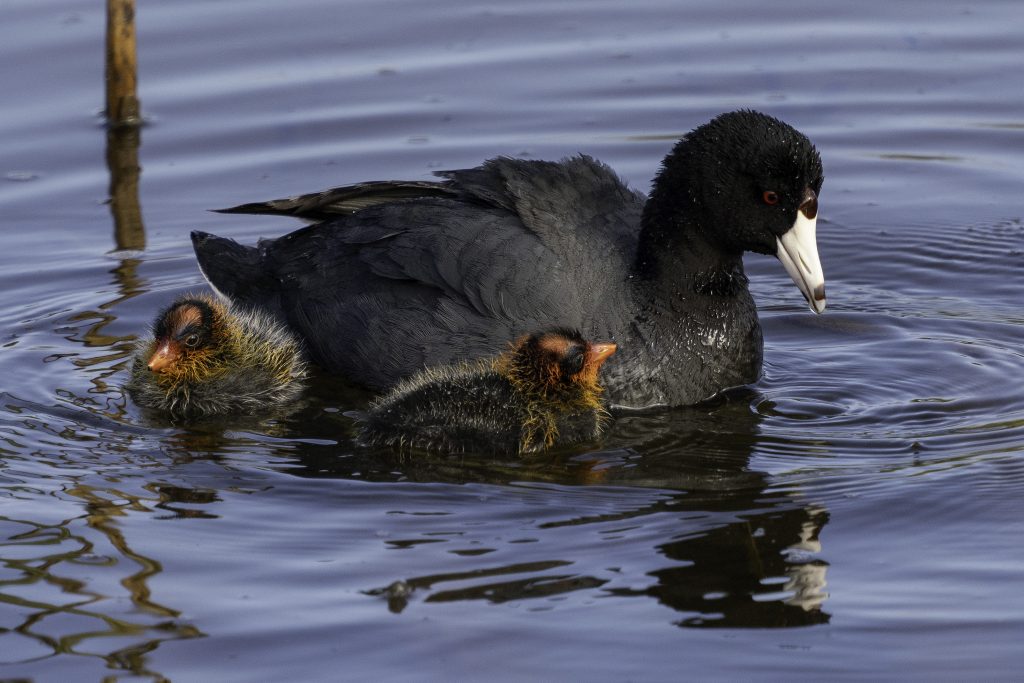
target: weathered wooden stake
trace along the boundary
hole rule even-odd
[[[140,107],[136,92],[136,78],[137,68],[134,0],[107,0],[106,82],[106,91],[107,97],[106,116],[109,126],[137,125],[141,123]]]

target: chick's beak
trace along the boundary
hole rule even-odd
[[[159,373],[167,369],[176,363],[180,356],[179,350],[173,347],[170,342],[165,341],[159,345],[150,358],[148,363],[148,367],[151,371]]]
[[[594,367],[600,367],[607,358],[614,354],[618,346],[614,343],[602,343],[600,344],[591,344],[587,352],[587,357],[588,363],[594,364]]]

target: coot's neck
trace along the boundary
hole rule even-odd
[[[638,284],[657,300],[669,303],[695,296],[739,296],[747,291],[747,281],[742,264],[742,252],[724,248],[709,239],[707,227],[699,224],[697,202],[687,200],[685,186],[676,186],[672,196],[667,196],[665,176],[669,171],[663,170],[644,209],[634,271],[639,280]],[[726,226],[709,226],[718,230]]]
[[[659,288],[683,289],[695,294],[710,290],[723,294],[722,288],[735,287],[737,275],[742,276],[742,252],[724,247],[722,241],[714,238],[731,226],[725,225],[704,225],[709,222],[718,222],[725,211],[715,211],[708,203],[722,198],[710,198],[700,189],[706,186],[717,170],[715,151],[702,136],[691,135],[678,142],[665,158],[652,184],[651,192],[643,210],[635,270],[642,280]]]
[[[761,369],[762,344],[755,304],[748,288],[740,253],[713,243],[694,217],[705,213],[697,210],[688,215],[675,207],[695,207],[682,196],[670,202],[654,192],[645,207],[631,285],[632,319],[620,333],[623,347],[605,373],[611,404],[638,407],[657,405],[690,405],[705,399],[724,388],[756,381]]]

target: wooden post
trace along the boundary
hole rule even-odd
[[[141,124],[140,106],[136,93],[136,78],[137,68],[134,0],[107,0],[106,84],[107,103],[106,116],[109,126],[136,126]]]

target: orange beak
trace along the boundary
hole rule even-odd
[[[169,341],[165,341],[157,347],[156,351],[151,356],[148,363],[148,367],[151,371],[159,373],[164,371],[174,365],[180,357],[180,350]]]
[[[617,349],[617,345],[613,343],[603,343],[599,344],[593,344],[589,346],[587,353],[587,358],[588,364],[593,364],[594,368],[599,368],[608,358],[615,353]]]

